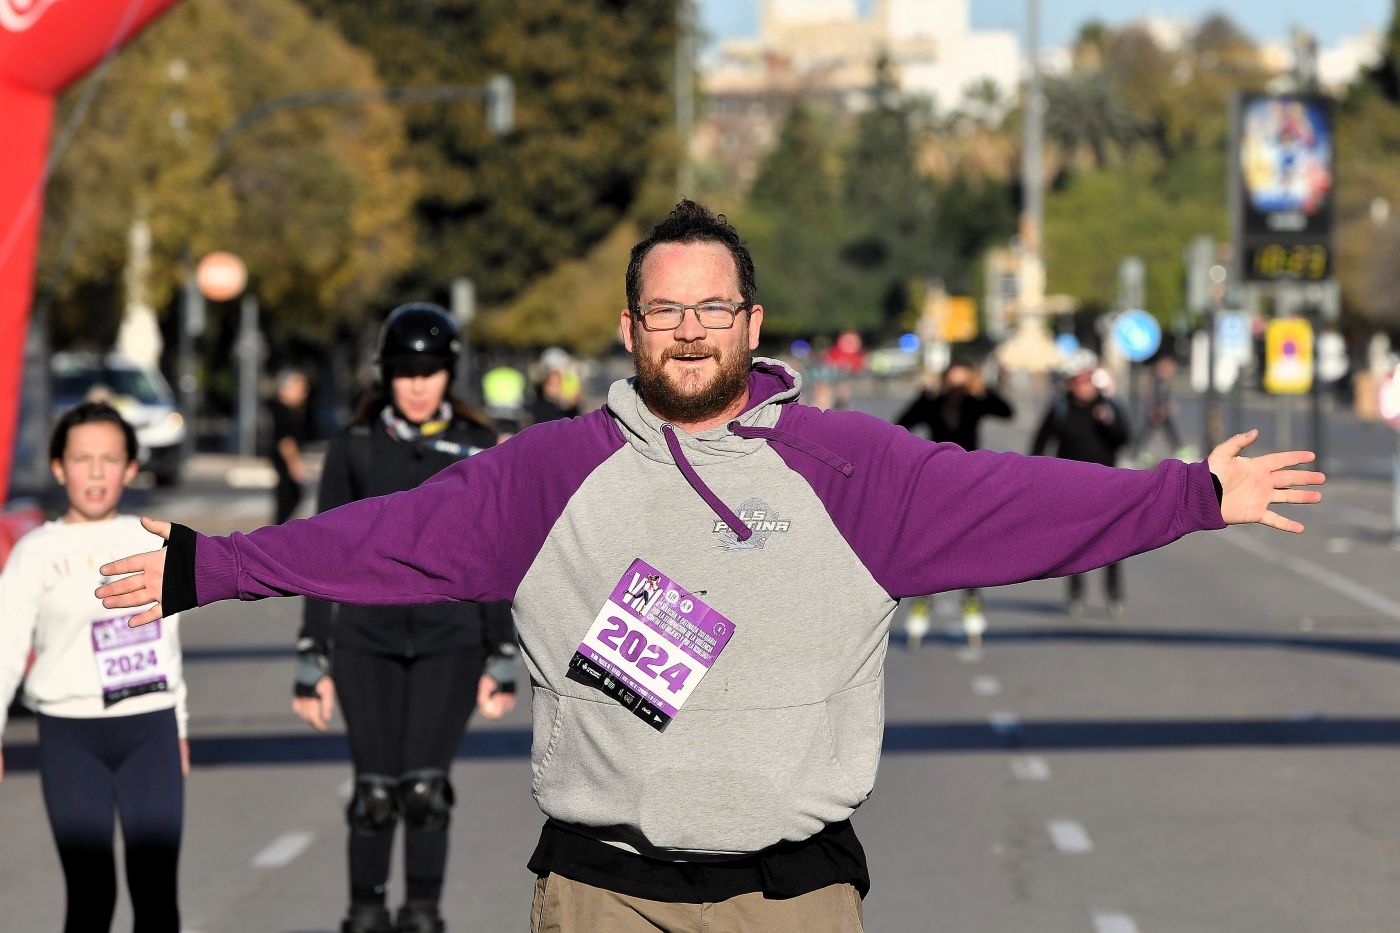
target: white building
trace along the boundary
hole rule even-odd
[[[890,61],[893,80],[904,93],[927,98],[939,114],[961,108],[969,89],[991,82],[1003,107],[1009,107],[1017,97],[1021,63],[1018,34],[1010,30],[972,30],[970,22],[970,0],[874,0],[865,16],[858,0],[766,0],[762,5],[758,37],[725,41],[700,63],[706,111],[694,137],[694,156],[725,163],[741,177],[749,177],[794,100],[814,101],[840,114],[856,113],[869,105],[877,60],[883,55]]]

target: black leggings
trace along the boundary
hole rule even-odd
[[[129,716],[83,719],[39,715],[39,767],[44,800],[65,877],[67,897],[65,933],[109,933],[116,901],[116,874],[114,850],[114,813],[119,813],[125,846],[127,883],[133,905],[134,928],[142,933],[180,933],[176,870],[182,833],[184,780],[181,771],[176,722],[173,709]]]
[[[437,769],[447,774],[473,708],[484,659],[482,652],[459,652],[410,660],[336,648],[331,659],[335,686],[347,727],[355,774],[393,777],[424,769]],[[408,829],[405,834],[406,899],[436,903],[440,897],[448,850],[448,829]],[[348,845],[351,898],[358,903],[382,903],[390,868],[394,828],[378,833],[351,832]]]

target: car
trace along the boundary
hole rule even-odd
[[[188,432],[186,420],[179,410],[173,390],[157,368],[139,364],[118,354],[65,353],[54,354],[51,365],[53,414],[57,416],[81,401],[98,398],[109,400],[135,429],[142,469],[151,473],[158,485],[171,486],[179,480]]]

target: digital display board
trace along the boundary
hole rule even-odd
[[[1235,101],[1232,139],[1232,213],[1240,276],[1247,282],[1319,282],[1334,276],[1332,235],[1335,182],[1333,105],[1329,98],[1314,94],[1273,95],[1244,92]]]

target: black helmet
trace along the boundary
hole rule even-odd
[[[408,303],[391,311],[380,332],[376,360],[383,383],[387,386],[394,375],[429,374],[443,368],[454,374],[461,347],[459,328],[454,318],[440,306],[429,303]]]

